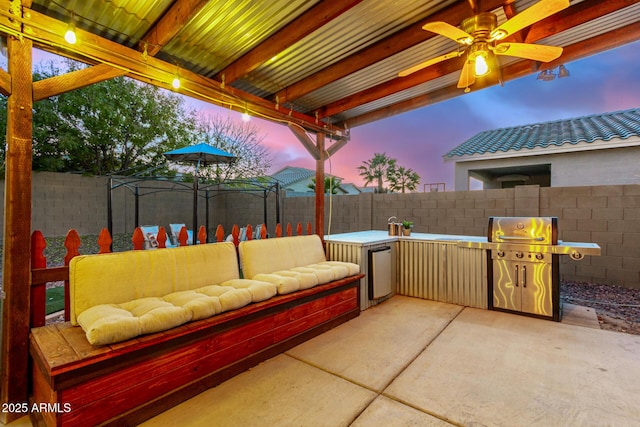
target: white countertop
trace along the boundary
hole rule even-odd
[[[403,239],[408,240],[455,242],[463,241],[468,242],[487,242],[487,237],[440,234],[420,233],[412,232],[410,236],[389,236],[388,231],[376,230],[362,231],[329,235],[325,235],[325,242],[362,244],[374,244],[379,243],[392,242]]]

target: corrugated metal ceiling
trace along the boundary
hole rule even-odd
[[[155,56],[167,63],[186,69],[210,79],[276,34],[306,11],[317,10],[319,18],[333,0],[275,0],[267,1],[245,0],[213,0],[206,2],[178,0],[33,0],[33,10],[63,22],[74,20],[79,28],[134,49],[168,13],[175,22],[175,33]],[[475,1],[463,0],[362,0],[319,28],[285,46],[266,60],[246,71],[237,74],[240,78],[229,83],[240,95],[256,96],[273,103],[276,94],[347,59],[357,64],[361,56],[367,55],[367,48],[382,40],[393,40],[393,35],[412,26],[418,30],[435,13],[451,14],[454,23],[472,14],[470,4],[503,3],[496,0]],[[349,96],[372,91],[381,85],[396,81],[398,72],[425,60],[456,50],[458,44],[445,37],[437,35],[398,52],[392,51],[383,59],[364,66],[358,66],[337,78],[326,79],[329,83],[300,92],[286,103],[286,108],[312,116],[318,111]],[[640,0],[625,8],[558,33],[549,35],[536,43],[565,47],[640,21]],[[354,118],[427,94],[432,91],[455,87],[459,71],[425,82],[416,81],[414,85],[391,95],[382,93],[375,101],[363,100],[361,104],[326,119],[332,123]],[[572,0],[570,9],[584,6],[592,11],[609,7],[611,3],[592,0]],[[521,12],[540,0],[515,0],[512,4],[514,11]],[[500,23],[507,19],[502,6],[494,10]],[[640,38],[640,31],[634,30],[632,40]],[[462,94],[462,90],[452,91],[451,97]],[[503,63],[514,62],[512,58],[504,58]],[[190,17],[184,22],[179,21],[184,15]],[[343,0],[343,4],[348,5],[354,0]],[[188,11],[201,4],[201,9]]]

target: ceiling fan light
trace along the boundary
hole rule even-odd
[[[478,76],[482,76],[487,74],[490,70],[486,60],[485,55],[476,55],[475,62],[475,75]]]

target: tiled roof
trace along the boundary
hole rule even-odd
[[[570,144],[574,145],[582,142],[591,143],[598,140],[607,141],[614,139],[626,139],[633,136],[640,136],[640,107],[628,110],[592,115],[570,119],[546,122],[522,126],[485,131],[478,134],[447,153],[444,157],[449,158],[456,156],[475,155],[500,152],[515,151],[553,146],[561,146],[565,144]]]
[[[301,181],[315,177],[315,171],[304,168],[292,167],[286,167],[276,173],[271,177],[280,182],[283,186],[287,186],[297,182]]]
[[[284,187],[298,182],[307,180],[315,177],[315,170],[308,169],[299,167],[287,166],[272,175],[271,177],[279,182]],[[340,178],[330,174],[325,174],[325,177],[329,178],[332,177],[337,180],[342,178]]]

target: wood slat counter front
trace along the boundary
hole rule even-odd
[[[360,274],[309,289],[276,297],[206,319],[189,323],[173,329],[106,346],[93,346],[89,344],[82,329],[67,322],[31,329],[30,350],[33,366],[33,391],[31,407],[35,405],[44,410],[32,412],[31,417],[35,425],[88,425],[107,424],[130,425],[139,423],[226,380],[267,359],[359,315],[359,282],[364,275]]]

